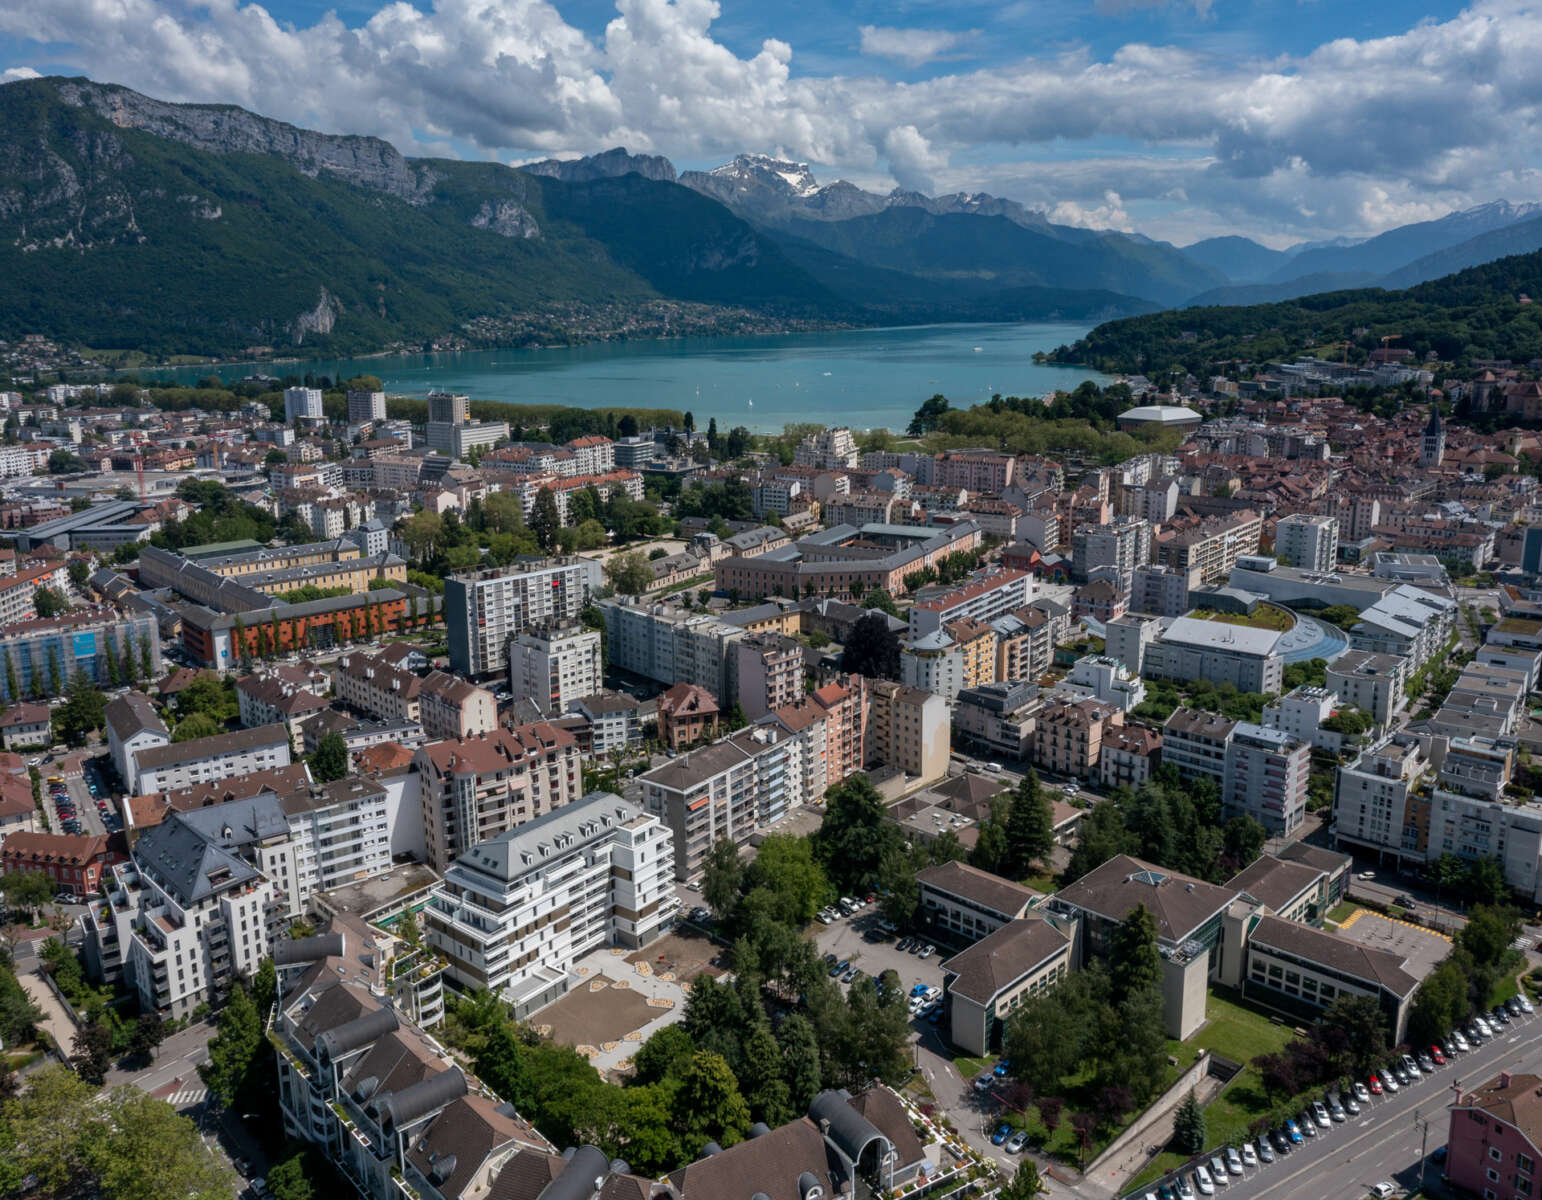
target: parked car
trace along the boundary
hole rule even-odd
[[[1535,1008],[1532,1002],[1523,994],[1518,994],[1515,999],[1522,1012],[1529,1015],[1535,1013]]]
[[[1444,1051],[1440,1045],[1432,1045],[1429,1050],[1429,1054],[1433,1062],[1437,1066],[1444,1066],[1448,1062]]]
[[[1411,1073],[1400,1062],[1392,1065],[1391,1074],[1398,1084],[1404,1086],[1409,1086],[1414,1080],[1415,1076]]]
[[[1433,1074],[1436,1065],[1432,1057],[1427,1052],[1419,1055],[1417,1060],[1420,1070],[1424,1074]]]
[[[1013,1132],[1011,1124],[1001,1123],[995,1130],[992,1135],[991,1140],[993,1145],[1000,1146],[1004,1144],[1012,1135]]]
[[[1010,1060],[1003,1058],[996,1063],[993,1069],[993,1074],[998,1078],[1004,1077],[1008,1074],[1010,1067]],[[928,1000],[937,998],[931,996],[930,993],[933,989],[928,989],[927,994]],[[940,989],[936,989],[940,993]]]
[[[920,952],[919,958],[923,960],[929,959],[935,952],[935,946],[931,944],[927,944]]]
[[[1232,1175],[1243,1175],[1243,1164],[1241,1156],[1237,1148],[1233,1146],[1226,1146],[1225,1151],[1225,1163],[1228,1173]]]
[[[1292,1145],[1298,1145],[1302,1143],[1303,1135],[1300,1127],[1294,1118],[1287,1118],[1285,1125],[1286,1134],[1289,1140]]]
[[[827,910],[823,910],[817,914],[817,919],[823,924],[827,926],[833,923],[834,917]]]
[[[1309,1111],[1309,1115],[1319,1128],[1327,1129],[1331,1122],[1327,1107],[1322,1101],[1312,1101]]]
[[[1415,1059],[1409,1054],[1404,1053],[1400,1058],[1398,1062],[1409,1075],[1412,1078],[1418,1078],[1422,1073],[1421,1069]]]
[[[1317,1135],[1317,1127],[1312,1114],[1308,1111],[1304,1110],[1297,1120],[1300,1131],[1306,1139],[1314,1139]]]
[[[1029,1139],[1027,1132],[1019,1131],[1006,1143],[1005,1148],[1009,1154],[1014,1154],[1021,1153],[1026,1147]]]
[[[843,976],[850,966],[849,960],[842,960],[830,969],[829,973],[831,977],[838,977]]]
[[[1277,1129],[1270,1133],[1269,1139],[1278,1155],[1284,1155],[1289,1153],[1292,1142],[1283,1130]]]
[[[1187,1177],[1181,1175],[1176,1178],[1175,1183],[1177,1194],[1182,1200],[1192,1200],[1195,1194],[1193,1186]]]
[[[1335,1123],[1342,1123],[1347,1120],[1347,1115],[1344,1107],[1337,1095],[1331,1094],[1326,1097],[1325,1102],[1330,1119]]]
[[[990,1090],[994,1083],[994,1077],[988,1073],[985,1073],[975,1079],[973,1085],[975,1089],[980,1092],[985,1092]]]
[[[899,940],[896,944],[896,949],[900,951],[908,951],[915,938],[908,935]]]
[[[1370,1190],[1370,1194],[1378,1200],[1383,1200],[1394,1195],[1396,1191],[1395,1185],[1387,1181],[1375,1183]]]
[[[1241,1157],[1244,1165],[1248,1167],[1255,1167],[1259,1165],[1259,1156],[1255,1150],[1252,1142],[1243,1142],[1240,1148]]]
[[[1489,1023],[1484,1016],[1478,1015],[1473,1018],[1473,1024],[1484,1038],[1492,1038],[1495,1034],[1494,1028]]]
[[[1353,1092],[1356,1098],[1364,1103],[1370,1103],[1370,1091],[1364,1083],[1356,1081],[1353,1086]]]
[[[1506,1025],[1510,1023],[1512,1018],[1506,1008],[1502,1005],[1496,1005],[1493,1010],[1490,1018],[1491,1022],[1497,1021],[1499,1025]]]
[[[1351,1091],[1342,1098],[1342,1104],[1346,1112],[1350,1115],[1358,1116],[1362,1112],[1362,1107],[1360,1102]]]
[[[1257,1141],[1257,1156],[1261,1163],[1268,1164],[1275,1162],[1275,1152],[1267,1136],[1261,1134]]]
[[[1213,1155],[1209,1162],[1208,1169],[1217,1187],[1227,1187],[1230,1181],[1228,1175],[1227,1165],[1222,1155]]]
[[[1193,1176],[1194,1187],[1200,1195],[1211,1196],[1215,1194],[1215,1187],[1208,1170],[1203,1164],[1194,1169]]]
[[[1520,996],[1518,994],[1509,998],[1505,1003],[1505,1008],[1511,1017],[1519,1017],[1523,1011],[1520,1006]]]

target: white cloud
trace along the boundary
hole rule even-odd
[[[1111,189],[1104,193],[1101,205],[1088,208],[1074,201],[1063,201],[1052,208],[1048,214],[1050,220],[1057,223],[1096,229],[1109,229],[1132,232],[1134,226],[1119,194]]]
[[[40,74],[34,68],[23,66],[4,69],[0,74],[0,83],[10,82],[20,80],[40,78]]]
[[[865,25],[860,28],[860,50],[863,55],[897,60],[908,66],[915,67],[936,60],[974,36],[974,31],[963,32],[942,30],[910,29]]]
[[[721,9],[714,0],[617,0],[617,13],[597,38],[582,33],[548,0],[390,0],[357,29],[329,14],[304,27],[280,23],[260,4],[231,0],[0,0],[0,35],[47,46],[50,59],[170,100],[231,102],[308,127],[383,135],[411,153],[463,147],[505,160],[587,153],[617,145],[699,161],[743,151],[774,151],[815,164],[822,178],[886,180],[913,187],[992,191],[1084,219],[1145,223],[1151,212],[1178,237],[1240,227],[1272,241],[1373,231],[1410,218],[1501,196],[1519,200],[1542,198],[1534,148],[1542,131],[1542,11],[1535,0],[1478,0],[1456,16],[1372,40],[1336,39],[1303,56],[1261,62],[1214,58],[1187,48],[1130,44],[1101,59],[1080,48],[975,70],[937,70],[921,81],[897,83],[874,76],[802,74],[792,45],[771,38],[747,56],[733,52],[712,33]],[[905,59],[947,54],[931,30],[864,29],[864,50]],[[1110,141],[1135,146],[1134,153],[1067,160],[1067,149]],[[30,68],[15,66],[3,78],[25,78]],[[1126,7],[1152,0],[1102,0]],[[1185,0],[1202,13],[1208,0]]]
[[[1094,0],[1094,7],[1097,12],[1109,15],[1122,15],[1138,10],[1171,7],[1192,7],[1197,15],[1202,18],[1208,16],[1214,5],[1214,0]]]

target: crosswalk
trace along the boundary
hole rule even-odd
[[[200,1085],[183,1085],[179,1079],[153,1092],[155,1097],[166,1101],[178,1110],[195,1107],[204,1102],[208,1096],[208,1089]]]

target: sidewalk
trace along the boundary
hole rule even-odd
[[[62,1005],[41,976],[41,965],[28,970],[18,970],[17,976],[29,998],[45,1014],[40,1024],[55,1040],[65,1055],[71,1054],[77,1028]]]

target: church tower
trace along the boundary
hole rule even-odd
[[[1426,468],[1431,468],[1441,465],[1445,447],[1445,434],[1439,411],[1438,404],[1432,401],[1430,418],[1423,432],[1419,466]]]

